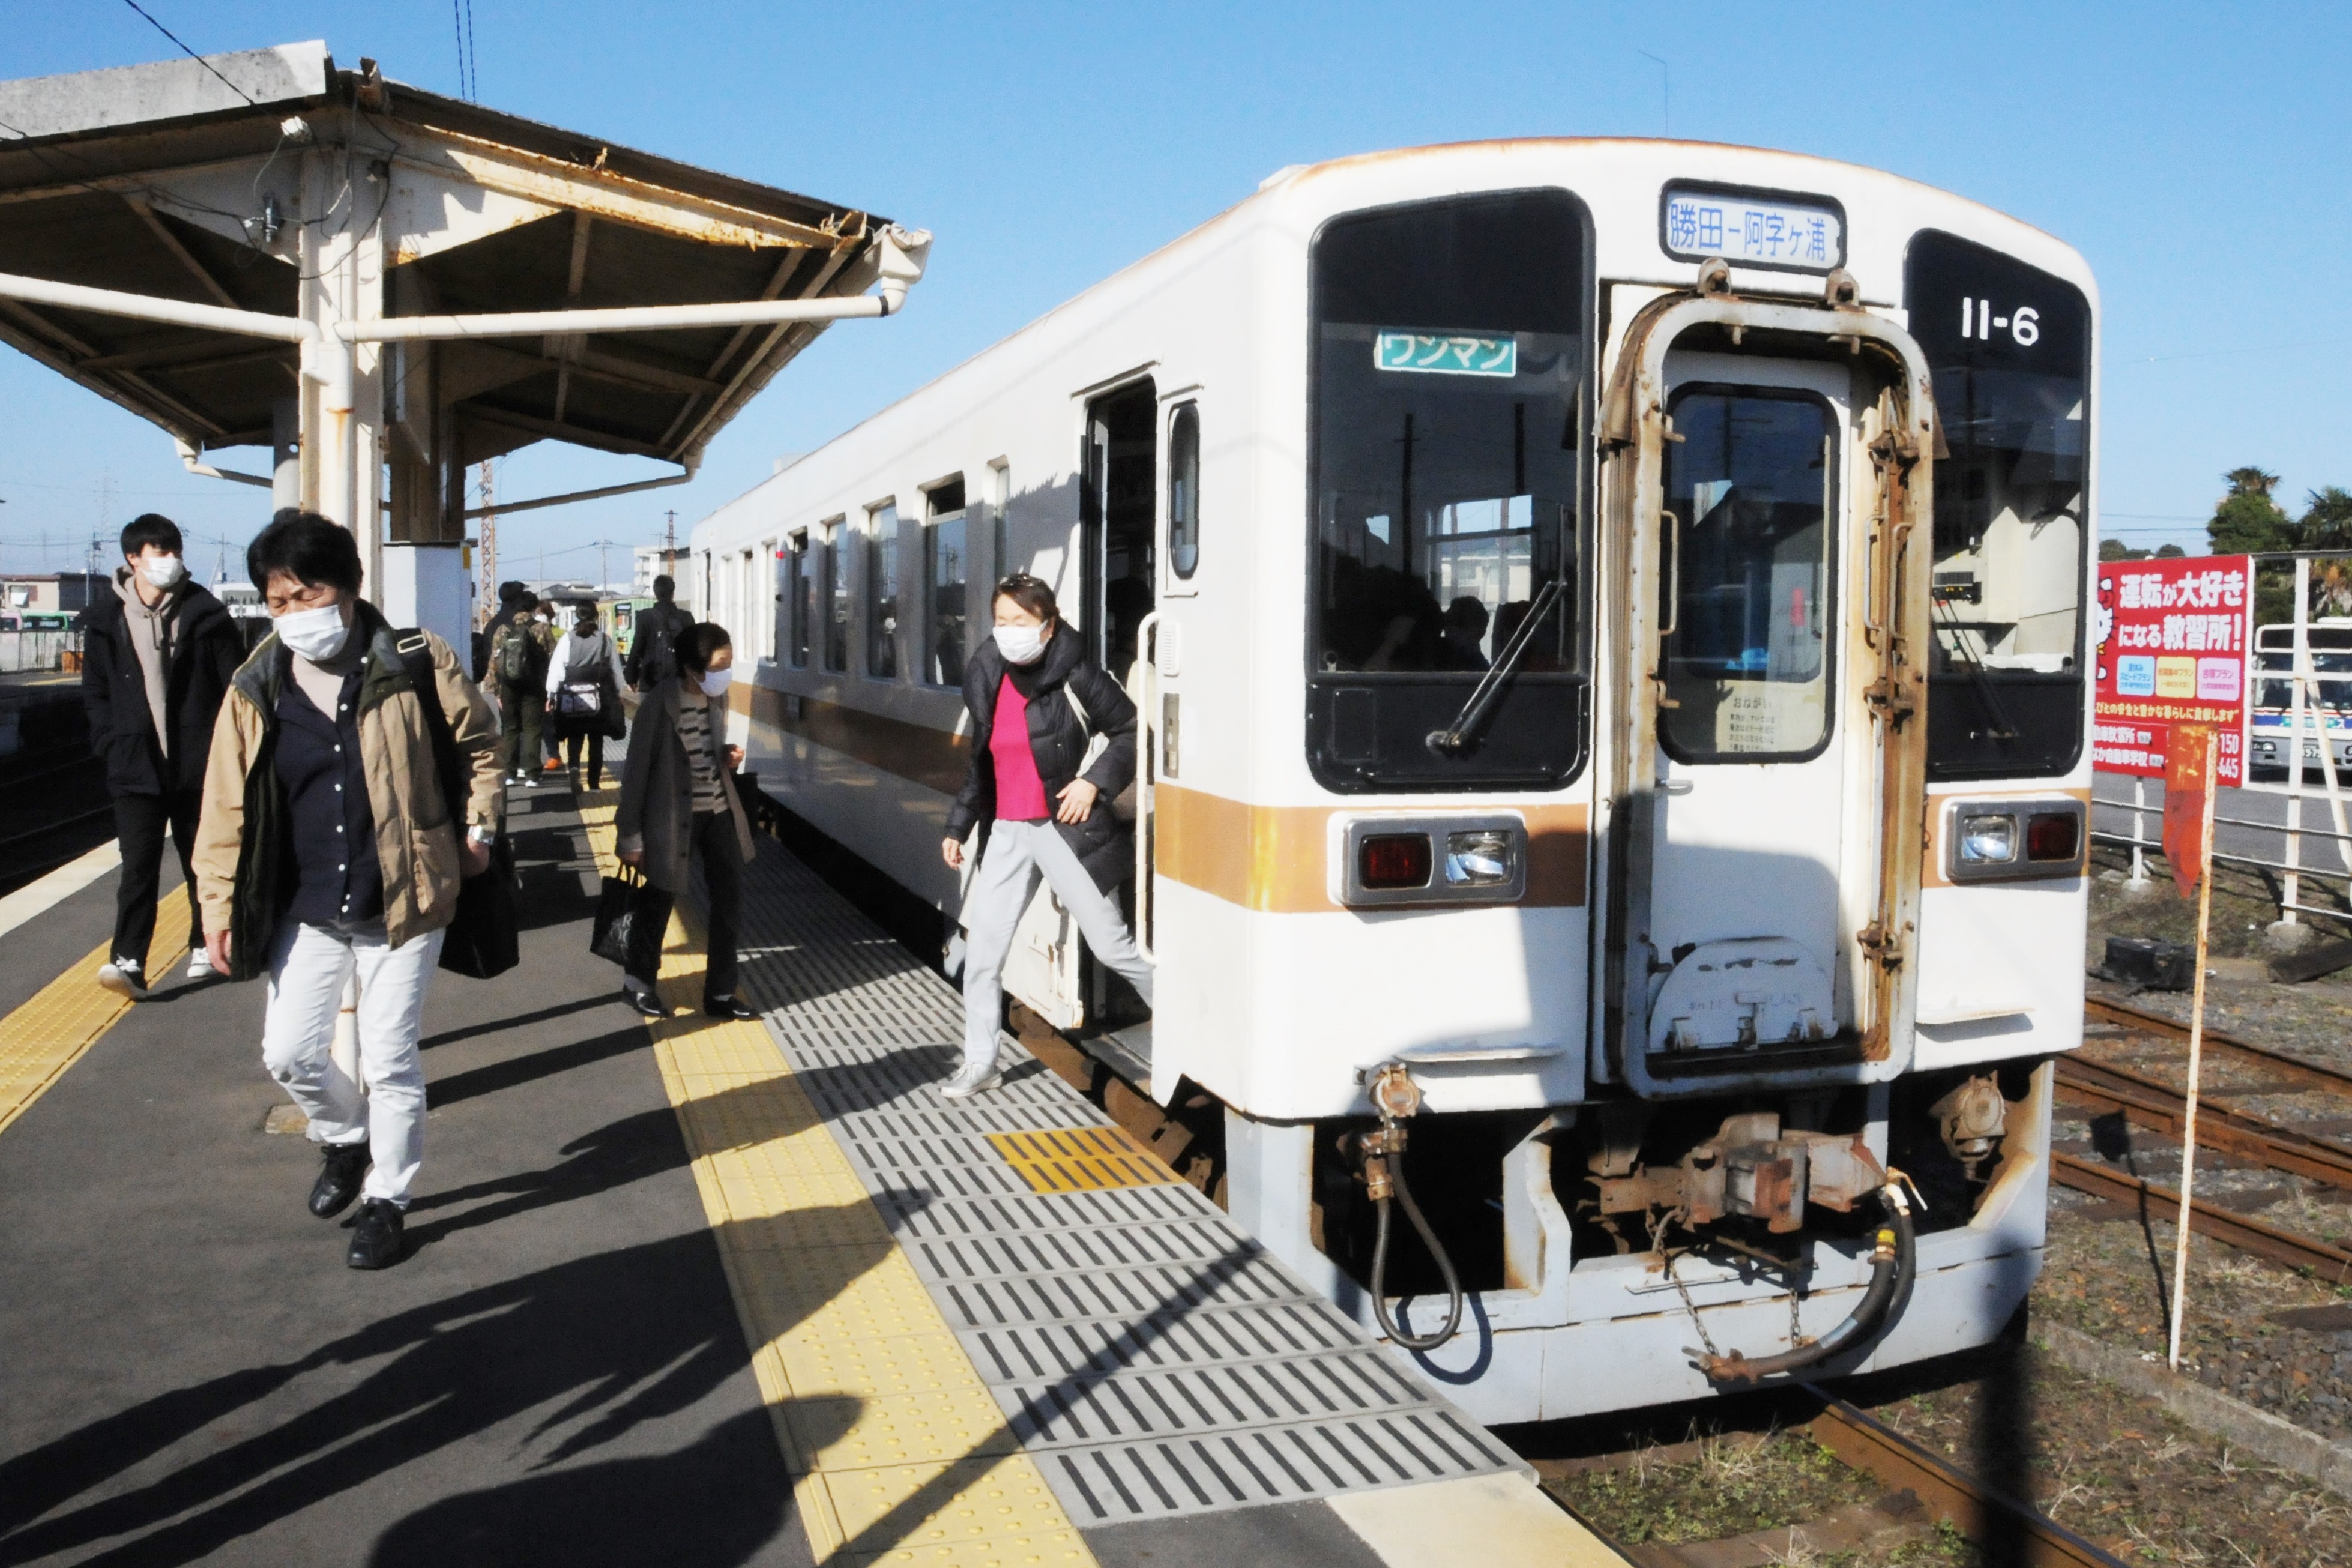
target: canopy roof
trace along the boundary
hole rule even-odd
[[[397,316],[738,301],[858,294],[873,280],[876,218],[863,211],[714,173],[384,79],[373,65],[339,70],[320,41],[247,52],[0,84],[0,272],[296,317],[338,245],[380,245],[358,276],[381,280],[382,300],[344,303],[341,313]],[[694,465],[709,438],[824,326],[823,321],[439,344],[424,402],[451,421],[419,444],[468,463],[546,437]],[[270,442],[273,405],[298,390],[294,344],[0,299],[0,338],[200,448]],[[394,350],[387,422],[417,417]]]

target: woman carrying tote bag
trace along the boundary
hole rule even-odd
[[[967,660],[963,687],[973,742],[968,776],[950,810],[941,852],[950,868],[961,868],[974,826],[991,825],[961,910],[967,935],[963,984],[966,1016],[962,1066],[940,1094],[955,1100],[997,1087],[1002,972],[1017,924],[1042,878],[1076,918],[1090,951],[1151,1004],[1153,972],[1138,951],[1112,894],[1132,869],[1132,842],[1108,806],[1134,773],[1136,711],[1122,689],[1087,658],[1080,637],[1064,628],[1051,587],[1034,576],[1014,574],[997,584],[992,599],[995,635]],[[1090,765],[1085,765],[1091,732],[1107,742]]]
[[[571,770],[579,776],[584,741],[587,761],[586,789],[601,789],[604,743],[609,730],[609,719],[618,703],[616,651],[611,640],[599,629],[593,603],[579,605],[572,631],[560,641],[551,658],[547,681],[548,707],[557,738],[563,743]]]

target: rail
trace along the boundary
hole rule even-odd
[[[2352,1253],[2320,1240],[2191,1199],[2190,1226],[2197,1233],[2335,1284],[2352,1282]],[[2176,1191],[2074,1155],[2053,1152],[2053,1176],[2063,1184],[2093,1195],[2141,1206],[2150,1222],[2177,1222],[2181,1197]]]

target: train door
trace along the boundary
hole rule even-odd
[[[1087,405],[1079,463],[1079,570],[1076,594],[1063,595],[1067,631],[1086,637],[1090,657],[1137,694],[1138,648],[1155,604],[1156,394],[1148,377],[1096,397]],[[1003,988],[1058,1028],[1072,1029],[1090,1023],[1110,1026],[1139,1019],[1144,1009],[1126,984],[1087,962],[1075,921],[1042,884],[1019,926],[1003,973]],[[1133,824],[1138,792],[1097,805]]]
[[[1920,356],[1899,329],[1860,312],[1751,303],[1719,294],[1653,308],[1628,342],[1642,367],[1615,378],[1612,426],[1640,424],[1643,437],[1616,460],[1612,487],[1630,535],[1623,587],[1632,647],[1644,653],[1620,767],[1625,847],[1612,894],[1619,1062],[1629,1082],[1654,1095],[1717,1090],[1727,1072],[1747,1082],[1855,1081],[1900,1070],[1894,1046],[1907,1037],[1922,813],[1928,415]]]

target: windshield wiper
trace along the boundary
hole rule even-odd
[[[1531,602],[1527,615],[1448,726],[1430,732],[1424,743],[1434,754],[1455,760],[1472,752],[1502,689],[1517,670],[1550,610],[1565,589],[1565,579],[1557,576],[1544,584]]]
[[[1958,619],[1957,610],[1948,599],[1938,596],[1930,601],[1934,607],[1942,611],[1946,627],[1952,635],[1954,647],[1995,727],[1987,732],[1992,740],[2004,742],[2019,739],[2019,735],[2001,705],[1983,663],[1990,647],[1979,631],[1978,637],[1979,653],[1975,658],[1967,658],[1967,638],[1969,628]]]

